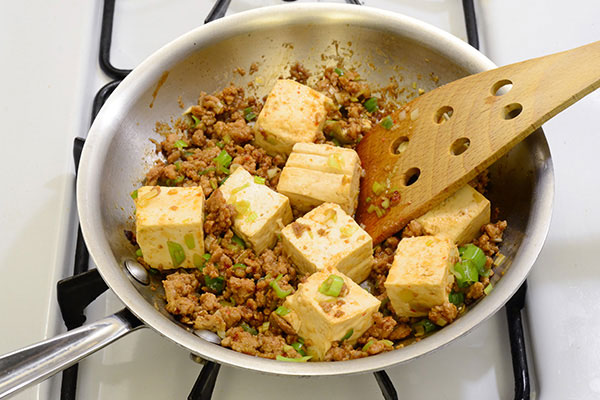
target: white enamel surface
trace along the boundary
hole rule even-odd
[[[71,270],[74,226],[72,139],[86,131],[94,93],[106,80],[96,64],[102,1],[86,2],[71,0],[53,2],[37,1],[6,3],[0,16],[0,50],[4,61],[0,65],[3,84],[0,99],[4,162],[1,174],[4,195],[0,197],[0,266],[4,284],[0,293],[0,314],[2,318],[1,354],[50,335],[63,328],[56,304],[55,282]],[[553,155],[557,187],[553,221],[546,245],[529,279],[528,318],[533,340],[533,360],[541,399],[592,399],[600,397],[600,305],[600,276],[595,255],[600,233],[600,211],[596,205],[600,189],[593,165],[600,142],[594,118],[600,108],[600,92],[596,92],[544,125]],[[512,398],[512,377],[504,312],[499,313],[469,334],[440,351],[388,371],[402,398],[471,398],[502,399]],[[476,1],[483,51],[499,65],[570,48],[600,39],[600,2],[586,0],[503,0]],[[81,363],[79,399],[186,398],[200,369],[181,348],[147,329],[133,334]],[[160,46],[202,23],[213,1],[117,0],[113,57],[116,67],[131,68]],[[284,389],[288,400],[311,398],[351,399],[379,398],[378,388],[372,375],[304,379],[268,376],[222,367],[213,399],[276,399]],[[460,1],[366,0],[367,5],[377,6],[417,17],[465,38]],[[19,400],[58,399],[56,380],[16,395]],[[110,293],[101,297],[88,311],[90,321],[122,307]],[[232,0],[231,13],[262,5],[281,4],[279,0]],[[455,374],[457,360],[461,360],[465,373]],[[22,166],[15,176],[13,166]]]

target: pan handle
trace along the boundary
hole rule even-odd
[[[114,314],[98,321],[67,332],[55,337],[5,355],[0,356],[0,399],[7,397],[31,385],[46,379],[64,369],[129,333],[146,326],[126,308]]]

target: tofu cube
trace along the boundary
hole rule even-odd
[[[337,203],[347,213],[351,216],[355,212],[358,202],[360,178],[362,170],[358,155],[354,150],[324,144],[298,143],[294,147],[281,173],[277,189],[281,193],[289,197],[292,207],[305,212],[325,202]]]
[[[397,315],[401,317],[410,317],[425,316],[433,306],[440,305],[447,301],[449,292],[454,281],[454,276],[451,272],[451,268],[459,259],[459,254],[456,245],[449,239],[445,237],[427,236],[405,238],[401,240],[396,251],[393,262],[384,285],[392,305]]]
[[[335,268],[359,284],[368,277],[374,262],[373,254],[372,239],[357,223],[336,204],[324,203],[286,227],[281,231],[284,250],[298,270],[305,275],[329,268]]]
[[[145,186],[138,189],[135,201],[136,209],[136,238],[142,252],[144,261],[151,267],[160,270],[179,268],[194,268],[194,258],[199,259],[204,253],[203,213],[204,201],[204,195],[201,187],[173,187]]]
[[[353,344],[373,323],[373,314],[380,308],[380,301],[349,278],[335,269],[328,269],[314,273],[304,283],[300,284],[297,291],[292,295],[287,297],[284,304],[291,312],[284,317],[299,335],[310,343],[306,351],[316,360],[322,360],[334,341],[340,341],[352,328],[353,332],[347,341]],[[318,288],[333,274],[341,277],[347,290],[343,289],[339,297],[334,297],[321,293]]]
[[[438,205],[422,216],[416,219],[422,226],[425,233],[429,235],[444,236],[448,237],[456,244],[462,244],[470,242],[476,237],[480,230],[481,226],[490,222],[490,202],[484,196],[469,185],[466,185]]]
[[[300,142],[313,142],[321,135],[328,111],[333,105],[332,99],[310,88],[295,81],[282,79],[277,82],[268,96],[255,124],[255,144],[265,149],[268,153],[289,155],[294,144]]]
[[[255,182],[255,178],[243,168],[239,166],[230,176],[220,188],[227,203],[234,205],[238,213],[234,220],[233,231],[246,242],[250,244],[257,254],[274,245],[277,239],[276,234],[283,226],[291,222],[293,218],[291,208],[287,197],[274,191],[263,184]]]

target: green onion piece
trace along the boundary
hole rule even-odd
[[[355,224],[349,224],[340,228],[341,236],[343,238],[352,236],[359,228],[360,227]]]
[[[186,147],[188,147],[188,143],[182,140],[178,140],[174,143],[174,147],[176,147],[181,150]]]
[[[377,110],[378,108],[378,100],[376,97],[372,97],[368,99],[363,103],[364,108],[370,113],[371,113]]]
[[[365,352],[377,341],[374,339],[373,339],[369,341],[363,346],[362,351]]]
[[[383,199],[381,203],[381,207],[385,209],[388,209],[390,205],[390,201],[389,198],[383,198]]]
[[[247,183],[239,187],[232,189],[231,194],[234,195],[241,191],[250,186],[250,183]]]
[[[378,218],[381,218],[384,214],[386,212],[378,207],[376,207],[375,211]]]
[[[370,203],[372,200],[372,198],[370,197],[368,197],[365,199],[366,203]]]
[[[269,330],[270,326],[270,322],[269,321],[265,321],[259,328],[258,331],[261,333],[263,333]]]
[[[487,285],[484,289],[484,292],[487,296],[492,291],[493,287],[491,283]]]
[[[233,269],[240,268],[246,269],[248,267],[245,264],[241,263],[237,263],[232,266]]]
[[[353,334],[354,332],[353,328],[350,328],[346,333],[340,340],[340,342],[342,342],[349,339]]]
[[[225,143],[223,142],[218,142],[217,141],[216,146],[222,149],[225,147]]]
[[[229,174],[229,170],[226,168],[230,166],[230,165],[232,161],[232,157],[224,150],[223,149],[220,153],[214,160],[217,166],[217,169],[228,174]]]
[[[242,216],[246,215],[250,210],[250,204],[248,200],[240,200],[233,203],[234,207],[238,213]]]
[[[394,343],[392,341],[384,339],[385,340],[381,340],[381,341],[384,345],[393,347]]]
[[[231,141],[231,137],[227,134],[223,137],[223,141],[225,144],[229,144]]]
[[[174,180],[173,181],[174,184],[178,184],[182,182],[184,180],[184,176],[181,175],[179,176]]]
[[[218,186],[216,182],[211,180],[210,183],[212,189],[215,190],[219,187]]]
[[[137,189],[133,191],[132,191],[130,195],[133,200],[137,199],[138,195],[138,191]]]
[[[464,294],[460,292],[451,292],[449,295],[449,302],[455,305],[455,306],[459,306],[463,304],[464,302]]]
[[[244,322],[240,324],[240,325],[244,331],[245,331],[253,335],[257,335],[258,333],[258,332],[255,328],[250,326],[245,322]]]
[[[195,242],[193,234],[189,233],[184,236],[184,240],[186,245],[189,249],[194,249],[195,247]]]
[[[340,76],[344,75],[344,71],[343,70],[339,68],[335,68],[334,71],[334,72]]]
[[[214,167],[210,167],[208,168],[200,171],[197,173],[201,176],[207,174],[216,170],[216,168]]]
[[[299,342],[295,342],[290,346],[300,354],[303,356],[306,356],[306,353],[304,349],[304,344]]]
[[[334,143],[335,146],[341,146],[341,142],[336,138],[332,138],[331,140],[333,144]]]
[[[265,178],[258,176],[254,176],[254,182],[257,184],[265,184],[266,180]]]
[[[246,221],[249,222],[254,222],[258,217],[258,215],[254,212],[252,212],[247,216]]]
[[[138,248],[135,253],[136,257],[143,257],[143,255],[142,250]]]
[[[193,258],[193,263],[195,267],[201,270],[204,266],[207,260],[203,258],[203,257],[196,253],[194,253]]]
[[[204,276],[205,284],[205,285],[216,293],[219,294],[223,291],[224,287],[224,278],[220,276],[213,278],[207,275]]]
[[[421,336],[427,333],[434,332],[437,328],[437,326],[429,320],[428,319],[424,319],[412,325],[412,327],[415,332],[415,336]]]
[[[462,260],[471,260],[477,269],[479,274],[483,276],[487,276],[485,274],[490,272],[485,268],[486,264],[487,258],[484,252],[478,247],[472,244],[466,244],[468,245],[459,248],[459,253]]]
[[[367,208],[367,212],[370,213],[375,212],[378,207],[373,204],[372,204]]]
[[[178,266],[184,261],[186,257],[185,252],[182,246],[178,243],[170,241],[167,241],[167,245],[172,261],[174,267]]]
[[[283,317],[284,316],[290,313],[290,311],[287,307],[283,306],[279,306],[274,312],[278,315]]]
[[[194,155],[194,152],[187,151],[183,153],[184,157],[190,157]]]
[[[340,295],[342,288],[344,284],[344,280],[340,276],[332,274],[321,284],[318,290],[321,293],[328,296],[337,297]]]
[[[294,350],[294,348],[292,346],[285,344],[282,347],[283,351],[286,353],[288,353]]]
[[[160,275],[160,271],[157,269],[153,268],[149,268],[149,270],[150,274],[155,275]]]
[[[249,107],[244,109],[244,118],[249,122],[256,118],[256,115],[251,107]]]
[[[394,123],[392,119],[388,116],[387,116],[381,120],[380,125],[387,130],[389,130],[393,127]]]
[[[279,274],[277,278],[270,282],[270,286],[274,291],[277,296],[278,297],[282,299],[286,297],[290,294],[291,294],[292,289],[287,290],[283,290],[279,287],[278,282],[282,277],[284,275],[280,274]]]
[[[455,264],[452,271],[456,278],[457,283],[460,288],[464,288],[475,282],[479,281],[479,275],[477,269],[474,264],[471,260],[463,260]]]
[[[180,162],[179,160],[174,163],[174,164],[176,168],[176,171],[179,171],[181,168],[181,160]]]
[[[337,170],[341,170],[342,168],[342,160],[341,160],[339,155],[337,154],[331,154],[328,158],[328,166]]]
[[[247,248],[246,247],[245,243],[239,236],[235,235],[234,235],[231,240],[235,245],[243,249]]]
[[[196,128],[201,121],[196,116],[192,115],[191,116],[194,122],[192,126],[192,129]]]
[[[305,342],[303,338],[302,337],[298,337],[297,341],[302,344],[305,344]]]
[[[211,254],[207,253],[205,253],[202,257],[205,261],[209,261],[211,257]]]
[[[293,362],[305,362],[311,359],[313,357],[311,356],[305,356],[298,358],[293,358],[285,357],[280,355],[276,355],[276,360],[280,361]]]
[[[376,181],[374,181],[372,186],[372,190],[375,195],[379,195],[385,191],[385,186],[382,184]]]

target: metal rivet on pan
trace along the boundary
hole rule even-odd
[[[221,342],[221,338],[215,333],[211,331],[203,329],[199,329],[201,330],[195,330],[194,333],[195,334],[201,338],[202,338],[207,341],[216,344],[220,344]]]
[[[149,274],[147,270],[141,264],[136,261],[132,259],[126,259],[124,262],[124,266],[131,276],[138,282],[144,285],[148,285],[150,282]]]

